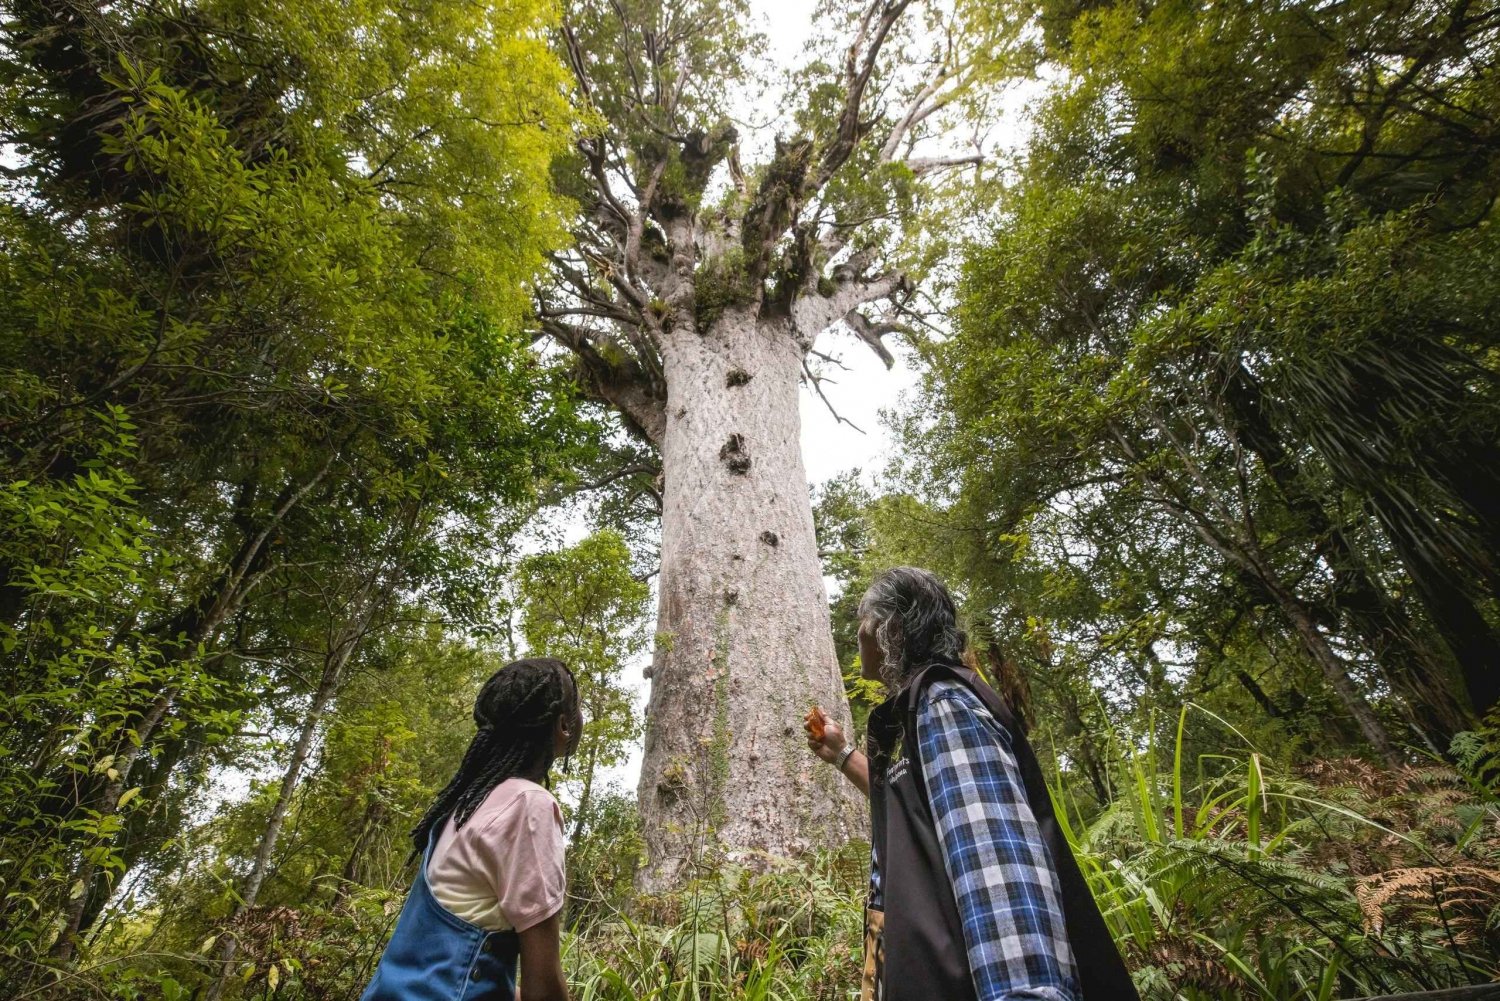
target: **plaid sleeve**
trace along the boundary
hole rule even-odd
[[[1066,934],[1058,879],[1028,801],[1007,733],[967,687],[946,679],[933,684],[919,712],[917,726],[924,776],[966,940],[967,953],[979,1001],[1078,1001],[1080,995],[1073,954]]]

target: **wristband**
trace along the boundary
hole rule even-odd
[[[840,753],[835,762],[836,770],[842,773],[848,760],[855,750],[855,745],[851,742]]]

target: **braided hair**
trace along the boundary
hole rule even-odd
[[[477,696],[472,716],[478,728],[455,775],[412,831],[413,858],[425,851],[431,832],[452,815],[455,829],[461,828],[492,790],[503,781],[537,765],[549,768],[554,756],[553,727],[559,716],[576,714],[578,707],[577,685],[570,670],[562,661],[550,658],[530,658],[509,663],[488,679]]]

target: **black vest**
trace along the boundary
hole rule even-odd
[[[960,918],[925,785],[917,738],[917,713],[928,687],[936,680],[951,679],[971,689],[1011,736],[1011,749],[1021,771],[1027,797],[1059,879],[1065,921],[1084,1001],[1139,1001],[1136,990],[1059,825],[1038,762],[1009,706],[975,673],[957,665],[935,664],[926,668],[871,714],[869,726],[870,791],[873,845],[881,872],[884,913],[882,999],[886,1001],[973,1001],[975,995]],[[901,736],[902,755],[893,762],[888,751]]]

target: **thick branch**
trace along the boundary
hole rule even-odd
[[[861,32],[847,52],[845,62],[845,100],[833,141],[825,147],[817,171],[802,194],[803,198],[820,189],[848,159],[868,127],[860,118],[865,93],[884,44],[891,30],[909,5],[911,0],[876,0],[867,11]],[[880,13],[862,62],[858,58],[858,50],[872,15],[877,9]]]
[[[830,178],[844,165],[867,133],[871,124],[860,117],[866,93],[883,47],[895,25],[912,0],[876,0],[865,10],[858,33],[845,54],[843,107],[830,139],[818,150],[812,140],[777,141],[776,155],[765,171],[760,184],[743,218],[742,239],[749,262],[750,277],[757,282],[763,276],[769,252],[786,230],[794,224],[803,205],[825,187]]]
[[[985,160],[985,156],[981,152],[962,156],[919,158],[906,161],[906,164],[918,177],[957,167],[982,164]]]
[[[857,310],[851,310],[842,318],[852,331],[876,353],[888,370],[894,366],[894,357],[881,341],[882,336],[888,333],[912,333],[911,328],[904,324],[896,323],[884,318],[877,322],[873,322]]]
[[[889,298],[909,285],[903,272],[892,272],[868,281],[842,280],[831,295],[806,294],[795,300],[791,307],[793,324],[810,346],[816,335],[846,317],[859,306]]]
[[[654,446],[661,447],[666,425],[665,394],[658,391],[658,383],[635,361],[614,362],[601,354],[588,331],[559,319],[543,317],[541,321],[544,332],[577,356],[583,387],[595,398],[617,408],[630,428]]]

